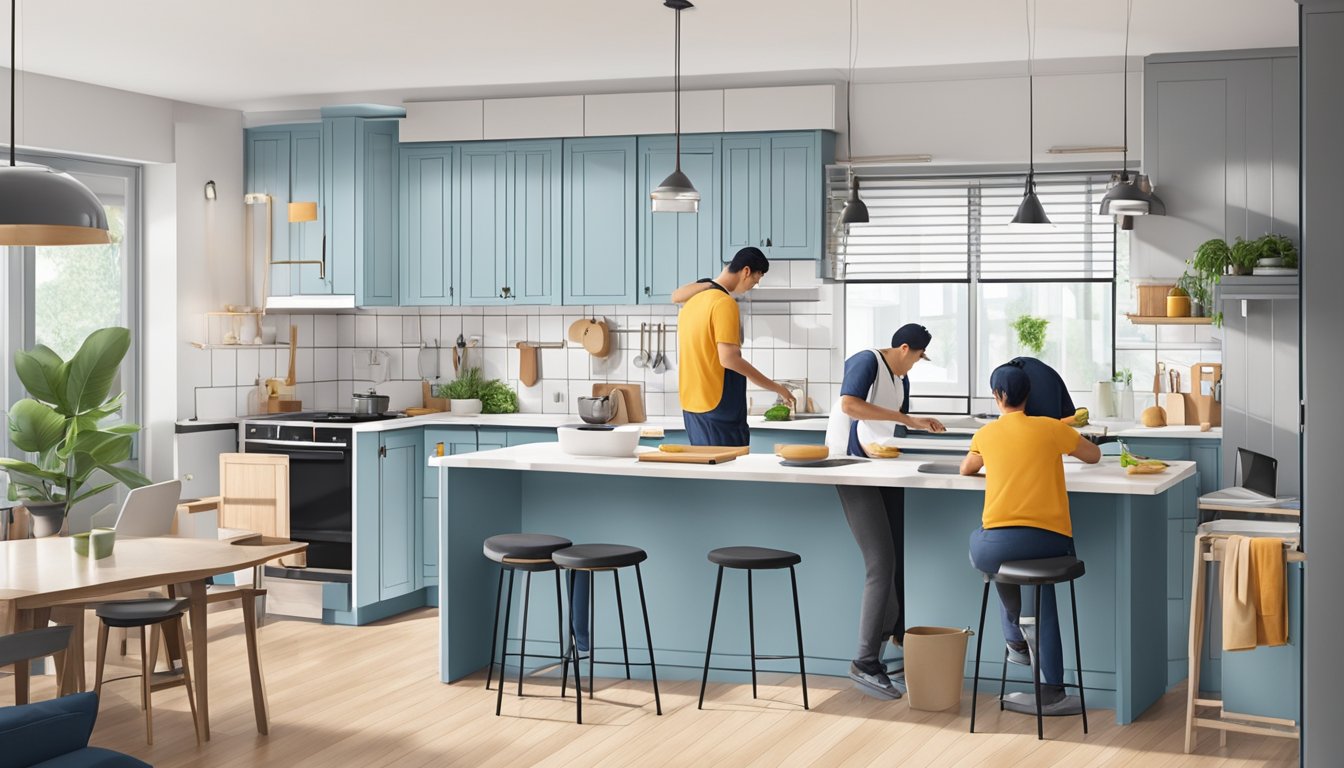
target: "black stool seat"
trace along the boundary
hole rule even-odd
[[[992,580],[1003,583],[1022,585],[1040,585],[1061,583],[1079,578],[1085,574],[1084,562],[1072,556],[1061,556],[1052,558],[1012,561],[1002,563],[998,572],[991,575]]]
[[[502,563],[508,560],[549,560],[555,551],[572,546],[572,541],[562,537],[544,534],[517,533],[496,535],[484,540],[483,553],[490,560]]]
[[[585,570],[630,567],[647,560],[647,552],[637,547],[614,544],[580,544],[561,549],[552,553],[552,559],[559,566],[570,569]]]
[[[752,546],[733,546],[715,549],[708,553],[708,560],[717,565],[738,569],[777,569],[790,567],[801,563],[801,555],[788,551]]]
[[[189,602],[186,598],[180,599],[154,599],[105,603],[96,608],[96,614],[107,626],[122,628],[142,627],[160,623],[181,615],[188,609]]]

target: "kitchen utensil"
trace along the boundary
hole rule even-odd
[[[595,429],[574,425],[567,425],[557,428],[557,437],[561,451],[571,455],[581,456],[630,457],[634,455],[639,443],[639,428],[632,426],[622,426],[609,429]]]
[[[665,323],[658,323],[658,351],[654,358],[652,368],[653,372],[659,374],[663,373],[667,370],[668,366],[665,354]]]
[[[430,347],[427,343],[422,341],[417,356],[417,368],[420,379],[424,380],[437,379],[439,374],[438,369],[438,344],[436,339],[434,347]]]
[[[844,458],[838,458],[807,461],[781,460],[780,466],[790,467],[823,468],[841,467],[865,462],[865,459],[848,457]]]
[[[723,463],[734,460],[737,456],[746,455],[749,451],[748,447],[694,446],[684,446],[685,450],[679,450],[672,452],[662,450],[639,453],[639,461],[644,462],[678,463],[691,464],[705,464],[709,465]]]
[[[1212,426],[1221,426],[1221,400],[1219,388],[1222,376],[1222,365],[1215,363],[1198,363],[1191,367],[1191,385],[1190,402],[1193,408],[1187,410],[1187,423],[1194,424],[1208,423]]]
[[[624,407],[629,423],[642,423],[647,420],[642,385],[630,383],[598,383],[593,386],[592,396],[602,396],[617,391],[623,392]]]
[[[520,357],[519,379],[523,386],[530,387],[535,386],[539,380],[538,365],[538,349],[527,342],[521,341],[516,344]]]
[[[1164,405],[1167,415],[1167,423],[1170,425],[1183,425],[1188,423],[1187,418],[1186,395],[1179,392],[1170,392],[1165,395]]]
[[[825,445],[787,444],[777,444],[775,448],[775,454],[788,461],[820,461],[829,457],[829,448]]]
[[[611,420],[615,410],[614,398],[610,394],[599,396],[577,398],[578,411],[581,419],[587,424],[604,424]]]
[[[610,334],[608,326],[605,320],[594,320],[588,324],[583,333],[582,342],[583,346],[592,356],[600,358],[606,357],[610,351]]]
[[[587,326],[592,322],[585,317],[577,320],[569,326],[567,334],[570,341],[577,343],[582,343]]]
[[[1095,415],[1099,418],[1109,418],[1117,415],[1114,384],[1110,381],[1099,381],[1094,384],[1094,391]]]
[[[1156,373],[1154,378],[1153,389],[1154,394],[1160,394],[1166,378],[1166,366],[1164,362],[1158,362]]]
[[[1181,393],[1181,378],[1179,370],[1172,369],[1168,371],[1169,386],[1170,385],[1169,391],[1173,393]]]
[[[637,368],[646,368],[650,362],[650,355],[646,347],[646,335],[648,328],[648,324],[641,322],[640,329],[640,350],[632,362]]]
[[[460,332],[455,342],[453,353],[454,377],[458,375],[461,363],[463,351],[466,347],[466,340]]]
[[[389,396],[379,394],[371,387],[368,392],[354,393],[352,397],[352,408],[355,415],[362,416],[383,415],[389,407]]]
[[[439,398],[433,396],[433,386],[425,380],[422,384],[422,400],[423,408],[435,412],[439,412],[448,411],[450,406],[448,398]]]
[[[285,380],[287,385],[292,386],[296,384],[296,355],[298,330],[296,325],[290,325],[289,352],[289,363],[287,376]]]
[[[404,413],[409,417],[428,415],[439,412],[436,410],[431,408],[419,407],[409,407],[404,409]]]

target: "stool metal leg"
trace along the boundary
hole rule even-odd
[[[1043,740],[1043,718],[1041,696],[1042,685],[1040,680],[1041,674],[1039,659],[1039,647],[1041,628],[1040,619],[1042,612],[1042,586],[1036,585],[1035,590],[1034,642],[1031,649],[1032,672],[1035,695],[1038,740]]]
[[[1088,726],[1081,656],[1081,650],[1077,610],[1076,595],[1074,580],[1070,580],[1070,599],[1073,616],[1073,627],[1075,643],[1076,668],[1077,680],[1082,716],[1084,734],[1088,734]]]
[[[571,570],[568,576],[568,615],[570,631],[570,656],[574,666],[575,674],[576,702],[576,723],[582,724],[582,702],[581,675],[577,645],[577,638],[573,629],[574,609],[573,601],[574,591],[575,572]],[[566,669],[568,668],[569,660],[565,664]],[[591,636],[590,638],[590,650],[591,648]]]
[[[488,667],[486,687],[488,691],[491,686],[495,662],[496,646],[499,629],[500,603],[502,595],[504,572],[505,569],[501,567],[499,571],[499,576],[497,585],[496,600],[494,619],[492,627],[492,636],[489,666]]]
[[[641,609],[643,616],[650,663],[651,678],[654,690],[657,716],[662,714],[660,698],[654,656],[654,648],[651,636],[651,631],[648,617],[647,606],[642,580],[641,567],[636,562],[635,567],[640,598]]]
[[[596,571],[585,571],[589,586],[589,689],[590,701],[595,697],[594,667],[596,643],[595,640],[595,618],[596,592]]]
[[[526,645],[528,617],[530,602],[530,586],[532,571],[527,571],[525,575],[524,598],[522,613],[522,623],[520,640],[518,685],[518,697],[523,697],[523,682],[526,663]]]
[[[752,571],[747,569],[747,582],[749,637],[750,663],[752,682],[752,693],[753,699],[757,699],[757,681],[756,652],[754,640],[754,608]]]
[[[619,569],[615,569],[612,571],[615,588],[616,598],[618,610],[618,618],[620,627],[622,646],[627,681],[631,679],[628,646],[620,584]]]
[[[1009,662],[1009,653],[1007,647],[1005,647],[1001,677],[1001,686],[999,696],[999,707],[1001,712],[1004,711],[1004,698],[1006,694],[1006,675]]]
[[[794,567],[790,566],[790,575],[793,597],[798,654],[804,709],[809,710],[805,665],[805,656],[803,647],[800,612],[796,578]]]
[[[563,671],[561,697],[564,698],[567,681],[568,661],[568,653],[565,646],[564,620],[565,616],[562,598],[561,579],[560,568],[555,568],[556,590],[557,620],[558,636],[557,634],[558,648]]]
[[[500,676],[497,693],[496,715],[500,716],[502,707],[502,691],[506,674],[507,650],[507,641],[511,612],[511,604],[514,587],[515,570],[509,568],[509,583],[504,614],[503,635],[500,644],[500,660],[499,664]]]
[[[984,585],[977,637],[976,653],[973,677],[973,686],[972,705],[970,723],[970,733],[975,733],[975,722],[977,709],[978,689],[980,665],[984,634],[984,629],[990,584],[990,580],[986,575]]]
[[[718,609],[723,575],[723,567],[719,565],[717,574],[709,632],[706,649],[706,654],[699,697],[698,709],[702,709],[707,680]]]

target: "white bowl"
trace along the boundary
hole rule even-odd
[[[557,433],[559,444],[562,451],[568,454],[578,456],[633,457],[638,446],[640,437],[640,427],[636,425],[624,425],[608,429],[585,429],[578,425],[566,425],[558,428]]]
[[[481,414],[483,405],[481,399],[450,399],[450,414],[465,416]]]

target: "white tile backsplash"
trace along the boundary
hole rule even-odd
[[[314,316],[314,347],[335,347],[339,345],[339,316],[323,314]]]
[[[236,371],[237,352],[233,349],[216,349],[211,351],[211,368],[212,372],[211,381],[212,385],[217,387],[224,386],[237,386]]]
[[[402,343],[402,317],[387,315],[381,315],[376,318],[377,326],[377,346],[384,348],[391,347],[400,347]]]

